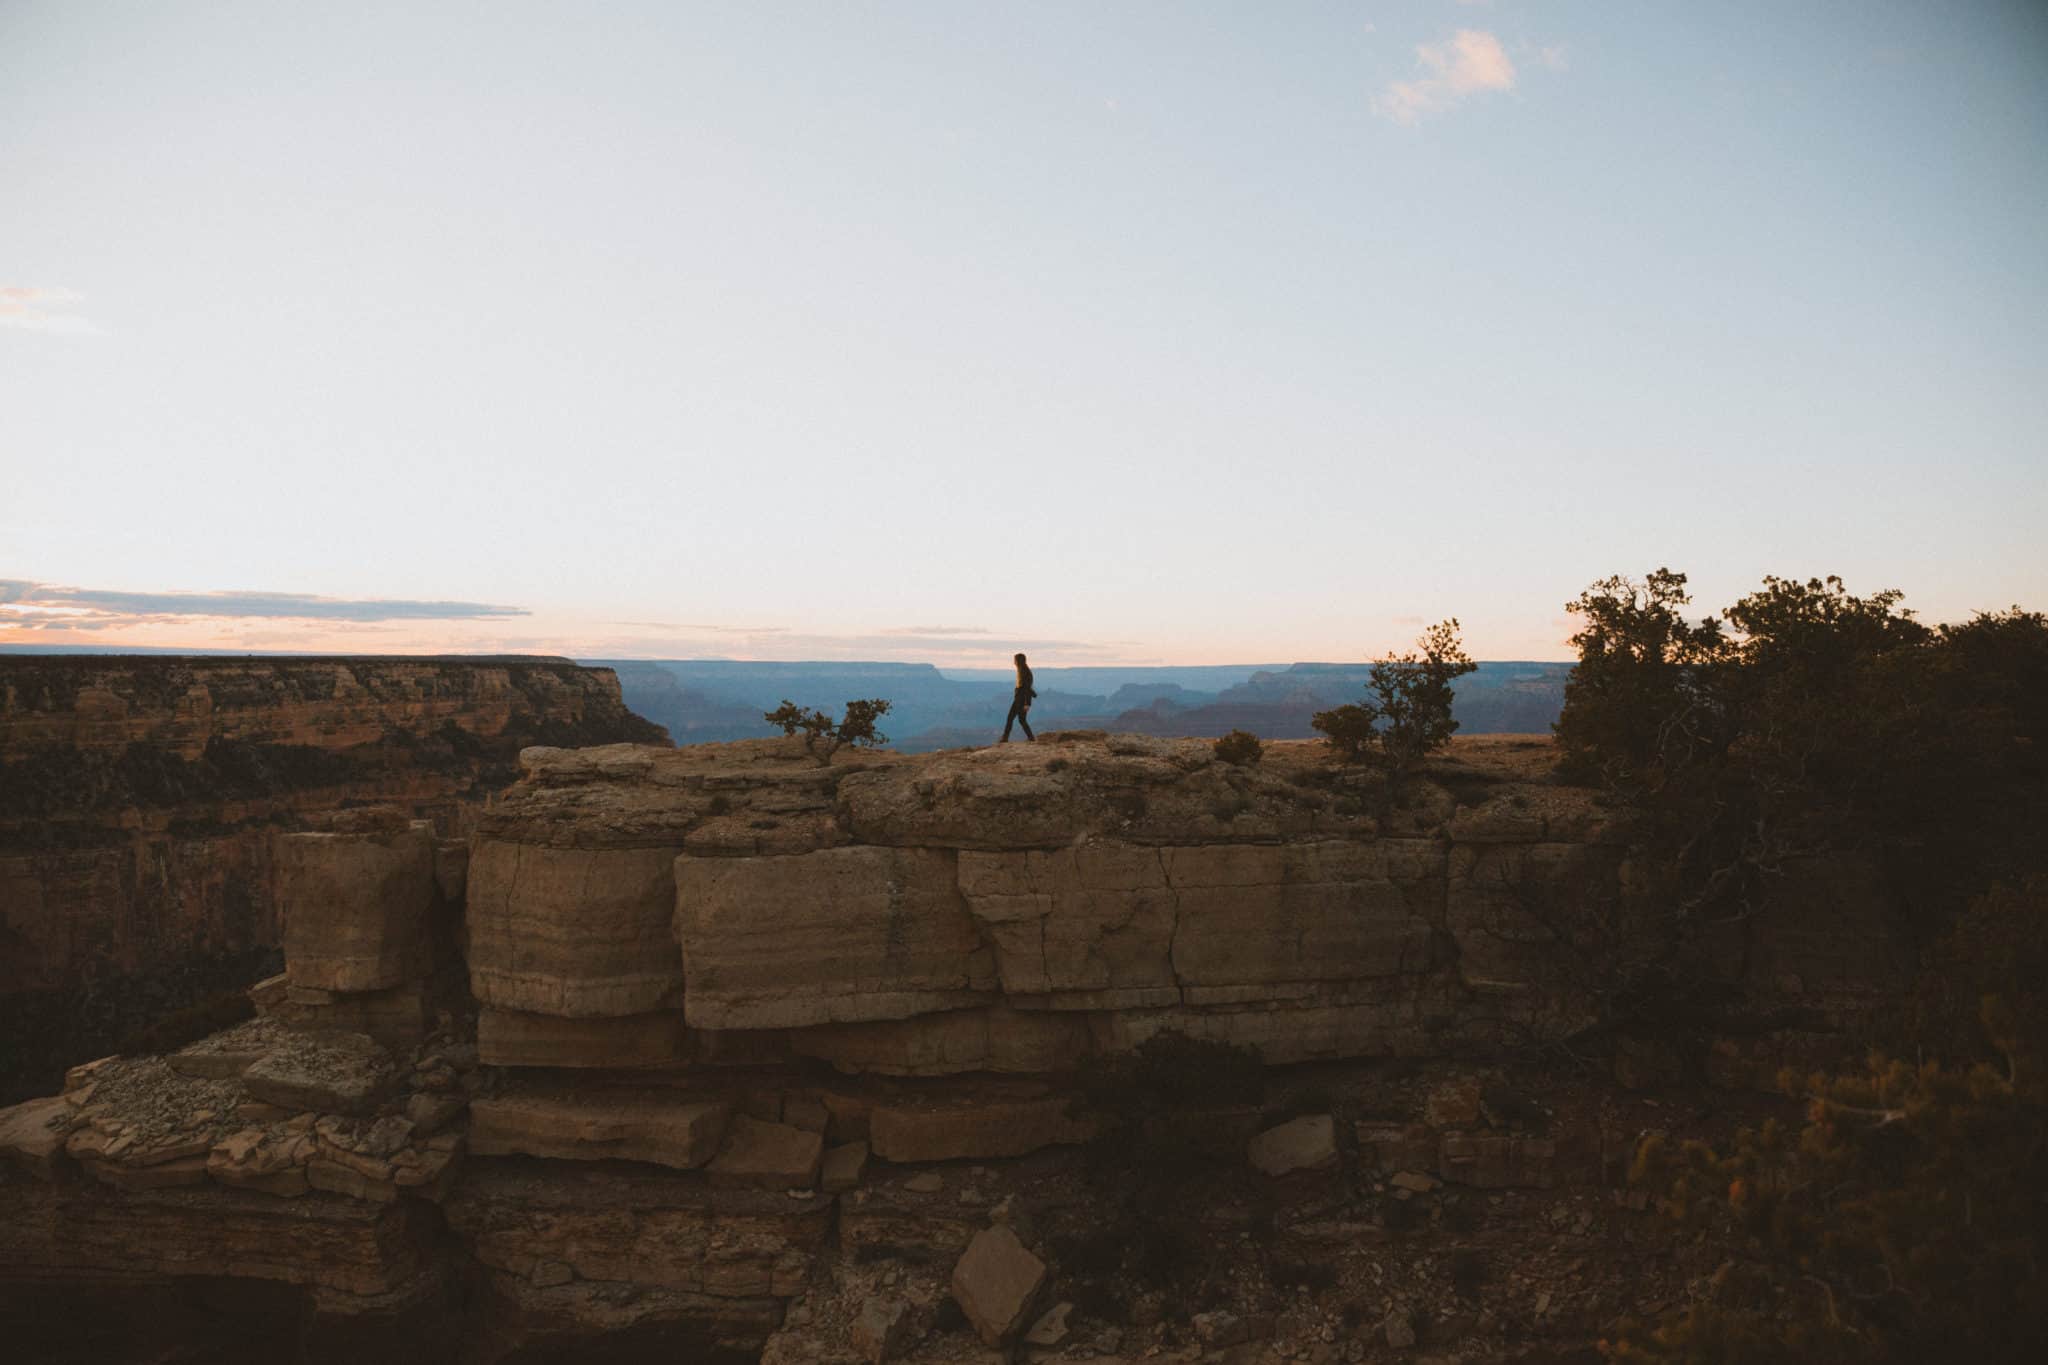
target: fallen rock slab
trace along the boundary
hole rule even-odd
[[[1075,1306],[1070,1302],[1061,1302],[1040,1316],[1025,1335],[1024,1340],[1028,1345],[1046,1348],[1058,1347],[1064,1343],[1069,1335],[1068,1319]]]
[[[1301,1171],[1321,1171],[1335,1169],[1339,1160],[1334,1121],[1330,1114],[1301,1117],[1258,1134],[1247,1145],[1247,1157],[1254,1168],[1269,1176],[1278,1177]]]
[[[900,1354],[909,1337],[911,1323],[909,1307],[904,1301],[871,1297],[864,1300],[849,1329],[854,1347],[870,1365],[881,1365]]]
[[[535,1087],[472,1100],[470,1110],[469,1148],[476,1155],[524,1155],[586,1161],[613,1159],[648,1162],[678,1169],[692,1169],[709,1163],[718,1152],[730,1112],[727,1103],[640,1092],[582,1091]]]
[[[830,1194],[857,1188],[860,1183],[869,1154],[868,1144],[864,1142],[852,1142],[833,1147],[825,1151],[821,1164],[820,1183],[822,1189]]]
[[[385,1095],[394,1088],[399,1077],[388,1053],[367,1035],[344,1033],[290,1034],[242,1073],[242,1083],[250,1098],[286,1109],[358,1116],[370,1114]]]
[[[706,1170],[713,1186],[776,1189],[809,1189],[817,1180],[823,1153],[823,1135],[785,1124],[766,1122],[743,1115],[731,1119],[722,1148]]]
[[[975,1236],[954,1269],[951,1281],[952,1295],[985,1344],[998,1347],[1015,1335],[1047,1280],[1046,1264],[1029,1251],[1006,1225],[986,1228]]]

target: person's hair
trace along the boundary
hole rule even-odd
[[[1026,657],[1024,653],[1019,652],[1014,655],[1014,661],[1020,664],[1026,662]]]

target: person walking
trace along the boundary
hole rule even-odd
[[[1028,665],[1025,654],[1018,652],[1014,657],[1016,672],[1016,686],[1012,702],[999,743],[1008,742],[1013,723],[1021,728],[1026,741],[1035,741],[1035,737],[1028,723],[1028,711],[1035,694],[1032,671]]]

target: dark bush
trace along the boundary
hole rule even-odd
[[[1214,742],[1214,751],[1218,760],[1236,766],[1249,766],[1258,764],[1263,756],[1263,745],[1256,735],[1241,729],[1235,729]]]

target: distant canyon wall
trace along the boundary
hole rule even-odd
[[[489,797],[517,777],[517,751],[529,745],[664,741],[663,732],[626,709],[615,674],[559,660],[277,659],[154,657],[0,656],[0,1039],[0,1099],[46,1086],[61,1064],[112,1046],[127,1029],[220,991],[238,988],[275,961],[279,936],[271,848],[273,832],[327,826],[353,808],[390,806],[452,838],[466,836]]]
[[[1012,694],[1008,679],[946,673],[930,664],[642,660],[606,662],[618,671],[629,706],[668,728],[678,743],[727,741],[771,735],[761,716],[785,698],[836,714],[848,699],[879,696],[893,703],[883,725],[898,750],[914,752],[987,743],[1000,731]],[[1164,737],[1214,737],[1240,727],[1268,739],[1312,738],[1314,713],[1361,699],[1370,665],[1299,663],[1283,668],[1043,668],[1037,674],[1038,699],[1030,717],[1035,728],[1091,728]],[[1546,733],[1560,712],[1569,663],[1488,661],[1454,683],[1454,713],[1464,734]]]

